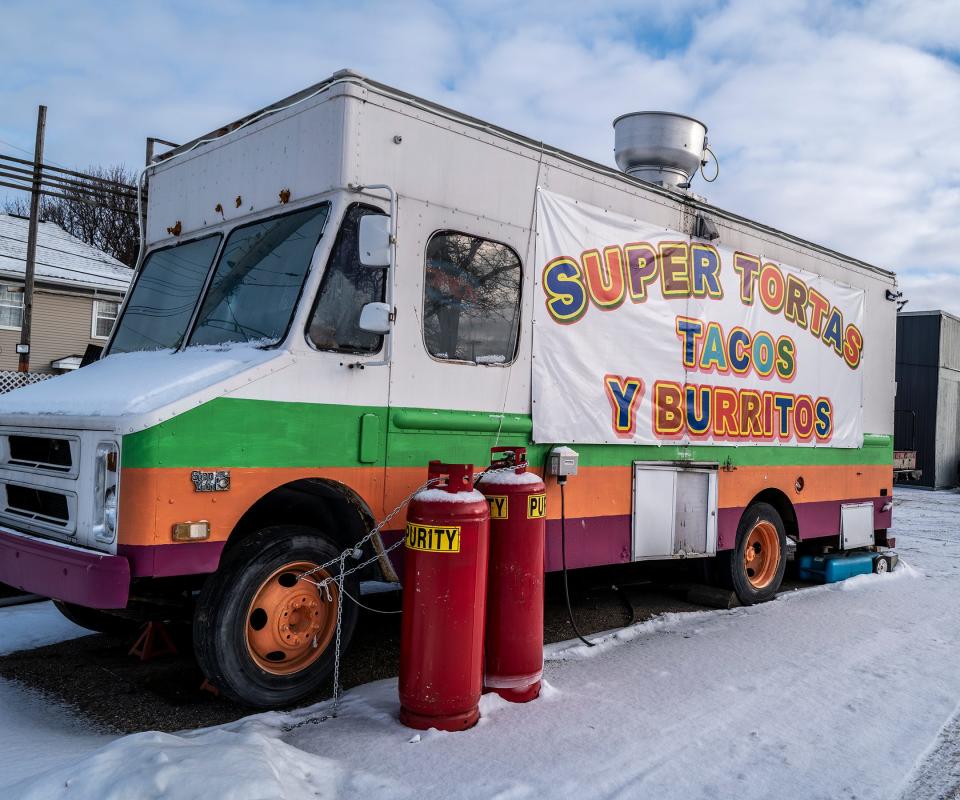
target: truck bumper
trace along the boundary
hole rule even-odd
[[[0,528],[0,581],[28,592],[92,608],[105,609],[125,608],[128,602],[130,582],[130,567],[126,558],[77,548],[70,545],[40,540]]]

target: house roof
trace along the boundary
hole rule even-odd
[[[79,240],[52,222],[41,222],[38,227],[35,275],[37,282],[121,293],[126,292],[134,272],[114,258]],[[21,217],[0,213],[0,277],[24,279],[26,266],[26,255],[29,221]]]

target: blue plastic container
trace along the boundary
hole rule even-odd
[[[799,575],[801,580],[823,583],[833,583],[856,575],[872,573],[875,554],[870,552],[860,553],[834,553],[823,555],[802,555],[798,557]]]

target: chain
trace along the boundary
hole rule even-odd
[[[387,555],[404,543],[402,535],[396,542],[380,552],[348,569],[345,568],[346,558],[360,559],[362,555],[362,545],[369,541],[413,499],[419,493],[440,482],[441,478],[433,478],[425,482],[407,496],[385,517],[373,528],[351,547],[344,550],[336,557],[298,576],[298,580],[305,580],[325,592],[329,593],[328,584],[332,582],[337,585],[338,597],[335,642],[333,685],[333,704],[331,713],[309,718],[282,728],[283,732],[289,732],[309,724],[315,725],[337,717],[342,688],[340,684],[341,642],[343,598],[348,597],[359,605],[363,605],[344,590],[345,578]],[[473,475],[474,487],[483,477],[501,472],[512,471],[527,466],[526,461],[518,464],[495,468],[489,468]],[[311,580],[310,576],[339,562],[339,568],[337,576],[329,576],[320,581]]]
[[[384,526],[405,508],[416,494],[430,487],[434,484],[440,482],[441,478],[433,478],[423,483],[400,502],[393,510],[351,547],[336,557],[299,575],[297,579],[305,579],[317,572],[322,571],[341,560],[344,554],[348,554],[355,558],[360,558],[362,546],[382,530]],[[352,572],[380,558],[378,553],[374,558],[367,561],[350,570]],[[309,581],[322,588],[332,578],[328,578],[321,583]]]
[[[407,496],[385,517],[373,528],[352,546],[336,557],[299,575],[297,580],[306,580],[324,591],[328,584],[340,580],[335,576],[330,576],[318,581],[309,580],[310,576],[338,562],[343,568],[345,555],[359,560],[362,555],[361,547],[382,530],[385,525],[399,514],[417,494],[440,482],[441,478],[434,478],[425,482]],[[381,552],[373,555],[342,573],[344,578],[379,560],[401,545],[403,541],[402,536],[397,542]],[[529,465],[525,462],[493,469],[488,469],[473,475],[475,482],[486,476],[502,472],[512,471]]]
[[[344,604],[344,571],[347,552],[341,553],[338,586],[338,596],[336,630],[335,649],[335,657],[333,681],[334,687],[332,717],[337,717],[340,694],[342,690],[340,682],[340,663],[341,649],[342,611]]]

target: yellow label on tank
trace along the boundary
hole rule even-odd
[[[457,526],[453,527],[428,526],[407,522],[405,538],[405,547],[409,549],[427,552],[460,552],[460,534],[461,528]]]
[[[527,510],[527,519],[543,518],[545,516],[546,494],[536,494],[528,497]]]
[[[503,496],[487,495],[486,498],[489,506],[491,519],[508,519],[508,496]]]

